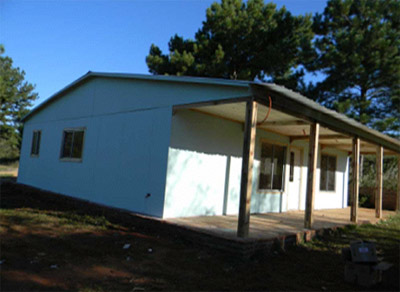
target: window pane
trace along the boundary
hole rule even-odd
[[[35,152],[36,150],[36,153],[34,154],[39,155],[40,146],[41,138],[41,131],[37,131],[36,134],[37,132],[36,148]]]
[[[327,190],[327,174],[328,160],[328,156],[324,155],[322,155],[321,158],[320,175],[320,190]]]
[[[262,143],[261,150],[261,161],[260,170],[259,185],[259,189],[271,189],[272,187],[271,181],[272,167],[272,157],[273,149],[272,145],[270,145],[266,143]]]
[[[69,131],[64,131],[64,135],[63,144],[62,154],[61,157],[64,158],[71,157],[71,151],[73,135],[73,132]]]
[[[273,169],[274,167],[273,184],[273,189],[280,190],[282,189],[283,181],[283,172],[284,162],[285,148],[281,146],[274,145],[274,162]]]
[[[81,158],[82,156],[83,143],[84,131],[75,131],[74,134],[73,144],[72,153],[72,158]]]
[[[294,178],[294,154],[295,156],[294,152],[290,152],[290,166],[289,181],[292,182],[293,182]]]
[[[34,131],[33,133],[32,140],[31,151],[31,155],[35,155],[36,154],[36,150],[37,132]]]
[[[331,156],[333,157],[328,157],[328,185],[327,189],[331,191],[334,191],[335,189],[335,182],[336,164],[336,157]]]

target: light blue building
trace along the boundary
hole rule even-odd
[[[316,122],[320,123],[313,203],[314,209],[347,208],[349,163],[348,156],[352,149],[352,138],[356,136],[363,139],[362,152],[376,152],[376,145],[382,145],[389,153],[400,149],[399,142],[322,107],[298,94],[277,85],[217,79],[101,73],[89,72],[54,95],[23,118],[25,123],[18,179],[20,183],[98,203],[160,218],[205,215],[238,214],[241,190],[243,146],[246,141],[246,105],[256,100],[257,123],[254,144],[254,162],[251,173],[250,208],[251,213],[270,212],[284,212],[288,210],[304,210],[306,205],[310,130],[310,125]]]

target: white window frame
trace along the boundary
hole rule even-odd
[[[60,161],[67,162],[82,162],[83,160],[84,150],[86,131],[86,127],[74,127],[72,128],[64,128],[62,132],[61,143],[60,153],[59,157]],[[67,132],[83,132],[82,147],[81,157],[79,158],[67,157],[63,157],[64,144],[65,140],[65,133]],[[74,140],[72,138],[71,147],[71,154],[73,150],[73,144]],[[74,134],[73,137],[74,139]]]

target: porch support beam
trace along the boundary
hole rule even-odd
[[[246,103],[246,111],[243,146],[241,179],[240,198],[239,212],[237,234],[238,237],[248,237],[250,222],[250,207],[252,188],[252,181],[253,165],[255,144],[257,120],[257,103],[253,100]]]
[[[350,221],[356,223],[358,219],[358,213],[359,191],[359,173],[360,151],[360,140],[358,137],[354,137],[356,138],[353,138],[352,149],[352,191],[351,210]]]
[[[398,160],[398,174],[397,187],[396,200],[396,204],[395,209],[398,213],[400,210],[400,155],[397,156]]]
[[[319,136],[319,140],[324,140],[329,139],[327,140],[334,139],[349,139],[349,137],[344,135],[336,134],[331,134],[333,135],[327,134],[325,135],[321,135]],[[309,139],[309,135],[302,135],[298,136],[290,136],[290,140],[292,141],[299,140],[307,140]],[[331,144],[334,145],[336,144]]]
[[[375,214],[376,218],[382,218],[382,204],[383,184],[383,149],[382,145],[377,147],[376,162],[376,184],[375,205]]]
[[[313,222],[313,215],[314,203],[316,184],[316,172],[317,166],[318,150],[319,130],[320,126],[319,123],[314,123],[310,125],[310,132],[308,160],[307,188],[306,191],[306,200],[305,213],[304,224],[305,228],[311,229]]]

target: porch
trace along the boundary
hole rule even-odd
[[[382,203],[383,175],[383,155],[398,155],[400,147],[399,141],[384,135],[335,112],[329,110],[291,91],[272,84],[260,84],[252,83],[250,86],[251,96],[247,98],[225,100],[176,106],[173,110],[187,109],[242,124],[243,139],[239,195],[239,216],[215,217],[211,218],[199,217],[172,219],[168,221],[211,234],[231,238],[259,238],[268,239],[287,234],[309,233],[316,230],[365,221],[376,222],[377,218],[383,218]],[[293,180],[292,176],[296,169],[296,165],[305,165],[302,202],[299,197],[294,206],[306,210],[281,214],[272,213],[251,216],[250,222],[251,203],[255,188],[266,190],[268,194],[278,190],[283,194]],[[343,206],[347,206],[347,197],[352,208],[318,211],[314,208],[328,208],[319,206],[314,203],[319,191],[336,191],[335,180],[337,169],[337,161],[329,151],[339,151],[345,155],[351,156],[351,183],[349,192],[347,188],[348,169],[344,171],[342,189]],[[360,154],[376,154],[377,165],[375,210],[359,210],[358,197],[359,190]],[[267,145],[268,151],[257,161],[257,132],[266,132],[283,136],[283,141],[274,138],[267,142],[275,146]],[[265,174],[267,183],[261,187],[259,181],[264,178],[261,174],[258,182],[253,175],[260,173]],[[296,147],[302,153],[303,161],[296,164]],[[396,211],[400,205],[400,183],[397,192]],[[280,150],[279,145],[284,147],[281,157],[276,158],[276,149]],[[294,209],[287,204],[293,201],[288,195],[286,199],[287,209]],[[257,222],[263,216],[267,216],[265,221]],[[277,165],[281,172],[275,173]],[[270,216],[279,216],[274,221]],[[328,205],[333,209],[339,206]],[[277,177],[277,184],[273,179]]]
[[[281,213],[274,213],[252,214],[250,222],[249,236],[245,238],[241,238],[237,237],[237,232],[238,216],[229,215],[227,216],[207,216],[187,217],[166,219],[167,222],[197,233],[209,235],[215,238],[241,242],[270,241],[280,240],[288,238],[292,241],[305,240],[311,239],[313,235],[325,230],[333,229],[354,223],[350,221],[351,208],[321,210],[314,210],[313,216],[314,221],[312,230],[304,228],[304,211],[292,211]],[[358,208],[358,224],[372,223],[373,224],[381,220],[375,217],[375,209]],[[396,212],[384,210],[382,216],[383,220]]]

